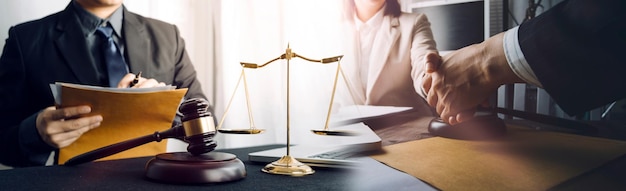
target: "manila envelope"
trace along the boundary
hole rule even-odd
[[[91,115],[97,114],[102,115],[103,119],[100,126],[85,133],[78,139],[70,145],[61,149],[58,156],[58,164],[62,164],[73,157],[102,147],[143,136],[152,134],[157,131],[162,131],[170,128],[181,100],[187,91],[187,89],[164,90],[151,92],[116,92],[86,89],[75,87],[62,86],[61,108],[66,107],[84,105],[89,105],[92,109]],[[106,160],[137,157],[144,156],[153,156],[166,151],[166,141],[145,144],[101,159],[99,160]]]

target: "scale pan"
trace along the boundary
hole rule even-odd
[[[259,134],[264,132],[266,130],[262,129],[219,129],[218,132],[226,134]]]
[[[329,130],[311,130],[314,134],[321,135],[338,136],[355,136],[358,134],[350,131],[346,131],[330,130]]]

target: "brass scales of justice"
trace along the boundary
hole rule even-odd
[[[275,174],[295,176],[302,176],[312,174],[315,172],[311,167],[300,162],[290,155],[290,92],[289,88],[290,78],[290,60],[294,58],[300,58],[312,62],[327,64],[337,62],[337,67],[332,91],[324,128],[317,130],[312,130],[312,132],[318,135],[331,135],[346,136],[352,134],[344,131],[330,130],[329,123],[339,75],[340,72],[349,90],[350,90],[349,84],[341,67],[340,61],[343,55],[320,59],[321,60],[311,59],[295,53],[291,50],[288,43],[285,53],[261,65],[253,63],[249,63],[241,62],[242,69],[238,81],[222,116],[216,128],[220,133],[229,134],[259,134],[266,130],[256,128],[251,110],[250,102],[245,71],[247,69],[257,69],[262,68],[278,60],[285,59],[287,63],[287,86],[286,97],[287,101],[286,132],[286,154],[278,160],[266,165],[261,171],[271,174]],[[250,123],[250,129],[226,129],[222,128],[223,122],[227,115],[236,92],[243,79],[248,118]],[[349,91],[352,97],[352,92]]]

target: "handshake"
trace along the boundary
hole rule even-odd
[[[424,61],[421,70],[423,72],[414,79],[417,92],[427,101],[430,106],[434,108],[440,116],[443,122],[453,125],[473,119],[479,107],[489,107],[488,98],[496,92],[498,87],[503,84],[525,82],[517,76],[510,67],[503,52],[502,41],[502,33],[479,44],[475,44],[450,53],[442,57],[435,53],[429,53],[424,56]]]

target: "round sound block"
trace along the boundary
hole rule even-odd
[[[433,135],[447,138],[469,140],[480,140],[493,139],[504,136],[506,133],[506,125],[502,119],[498,118],[496,114],[486,113],[479,113],[472,119],[458,124],[452,125],[445,123],[442,119],[438,118],[433,119],[430,123],[428,128],[429,132]]]
[[[171,183],[178,183],[182,184],[189,183],[216,183],[233,181],[245,178],[246,172],[244,164],[234,155],[229,153],[215,152],[211,152],[195,156],[187,152],[177,152],[173,153],[167,153],[159,154],[146,163],[146,176],[151,179],[162,182]]]

